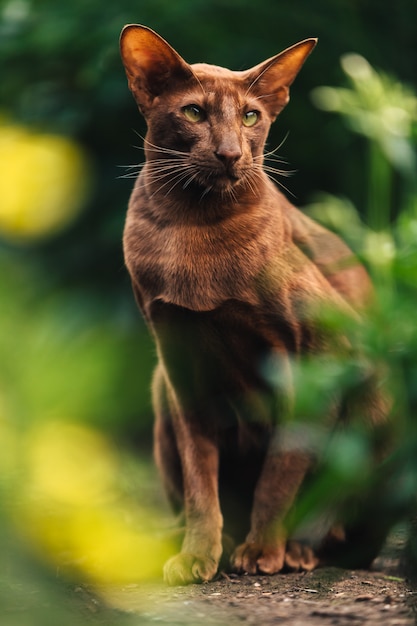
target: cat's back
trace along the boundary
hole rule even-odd
[[[309,217],[300,210],[288,203],[286,213],[290,223],[293,241],[302,251],[317,267],[334,289],[355,309],[361,309],[370,304],[373,292],[372,284],[367,272],[349,246],[338,236]]]

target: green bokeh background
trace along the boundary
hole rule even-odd
[[[66,594],[66,574],[57,580],[50,573],[60,556],[45,554],[36,543],[43,535],[25,534],[15,517],[23,514],[16,504],[28,498],[22,485],[28,478],[27,448],[35,434],[48,423],[75,423],[105,439],[119,459],[115,491],[123,497],[128,512],[145,503],[155,515],[165,515],[161,497],[149,491],[158,490],[150,459],[152,419],[149,397],[149,382],[155,354],[146,329],[135,307],[121,249],[123,224],[132,181],[123,177],[127,166],[142,162],[141,137],[146,129],[128,89],[118,50],[119,32],[125,23],[142,23],[162,34],[188,62],[202,61],[245,70],[305,37],[319,37],[319,44],[293,85],[291,102],[272,128],[268,146],[272,150],[289,134],[279,152],[298,173],[285,182],[299,206],[307,207],[342,233],[365,259],[378,284],[381,306],[368,337],[373,355],[389,355],[405,423],[406,459],[413,459],[415,444],[414,409],[417,399],[417,332],[414,325],[417,272],[417,191],[415,170],[401,167],[379,147],[378,140],[357,128],[346,111],[328,112],[310,94],[321,85],[352,88],[352,83],[339,61],[344,54],[353,52],[364,57],[375,70],[388,75],[387,92],[399,84],[414,91],[417,73],[417,5],[414,0],[400,0],[395,3],[373,0],[270,0],[221,2],[213,0],[120,0],[116,1],[76,0],[65,4],[50,0],[0,0],[0,120],[41,135],[56,134],[70,139],[87,157],[91,166],[84,172],[91,192],[72,223],[51,236],[21,242],[6,232],[0,233],[0,442],[5,452],[1,471],[0,553],[5,565],[0,574],[0,614],[6,606],[4,624],[45,624],[45,601],[62,624],[84,619],[73,600],[61,601]],[[415,159],[417,113],[415,109],[405,141]],[[371,204],[383,194],[383,219],[372,222]],[[42,601],[36,602],[21,590],[36,588]],[[70,580],[84,578],[85,570],[71,569]],[[143,494],[137,476],[146,476]],[[15,184],[25,186],[25,170]],[[20,603],[27,602],[27,611],[17,612]]]

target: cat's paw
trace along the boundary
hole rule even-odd
[[[254,542],[247,542],[240,545],[235,551],[231,559],[231,565],[233,569],[239,573],[260,574],[274,574],[279,572],[284,569],[292,571],[310,571],[316,568],[320,561],[311,547],[302,543],[291,540],[286,544],[281,544],[274,546],[265,546],[260,543]]]
[[[297,541],[292,540],[287,542],[285,557],[285,567],[292,571],[310,571],[316,568],[319,563],[319,559],[311,547]]]
[[[207,557],[202,557],[187,553],[180,553],[169,559],[164,566],[164,579],[167,584],[172,586],[177,585],[185,585],[193,583],[200,583],[208,581],[214,578],[218,569],[218,564],[214,559]]]
[[[231,558],[231,565],[234,571],[241,573],[255,574],[259,573],[268,574],[274,574],[282,570],[284,566],[285,552],[285,544],[281,544],[274,546],[266,546],[257,542],[246,542],[237,547]]]

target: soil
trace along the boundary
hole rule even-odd
[[[271,576],[240,576],[222,574],[218,580],[206,584],[183,587],[166,587],[161,584],[146,586],[131,585],[107,590],[100,600],[120,612],[133,614],[136,625],[167,624],[172,626],[193,625],[214,625],[219,626],[250,625],[327,626],[408,626],[416,623],[417,597],[417,586],[405,576],[401,561],[405,534],[398,530],[392,534],[383,553],[368,571],[353,571],[335,568],[320,568],[310,573],[294,573]]]

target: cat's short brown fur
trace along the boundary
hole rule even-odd
[[[286,437],[283,424],[290,419],[292,402],[292,365],[300,356],[349,351],[348,341],[337,332],[331,337],[319,322],[320,312],[329,307],[352,319],[358,318],[372,294],[368,275],[341,240],[294,208],[264,172],[264,146],[271,124],[289,100],[289,88],[317,40],[307,39],[245,72],[203,64],[188,65],[167,42],[149,28],[129,24],[121,33],[121,52],[130,88],[149,127],[145,141],[146,161],[132,193],[124,232],[124,252],[136,299],[153,335],[159,360],[154,377],[155,456],[169,497],[175,509],[184,511],[186,528],[181,552],[166,563],[164,576],[170,584],[208,581],[216,575],[222,554],[222,530],[230,531],[239,543],[231,558],[231,567],[238,572],[273,574],[287,568],[312,569],[319,559],[310,546],[287,537],[285,519],[305,478],[318,459],[303,437]],[[386,404],[371,384],[358,412],[371,429],[385,422]],[[322,425],[330,430],[350,417],[344,401],[323,415]],[[348,530],[330,529],[323,543],[349,541]],[[273,386],[264,372],[266,363],[274,365],[282,384]],[[379,541],[358,557],[358,565],[372,560]]]

